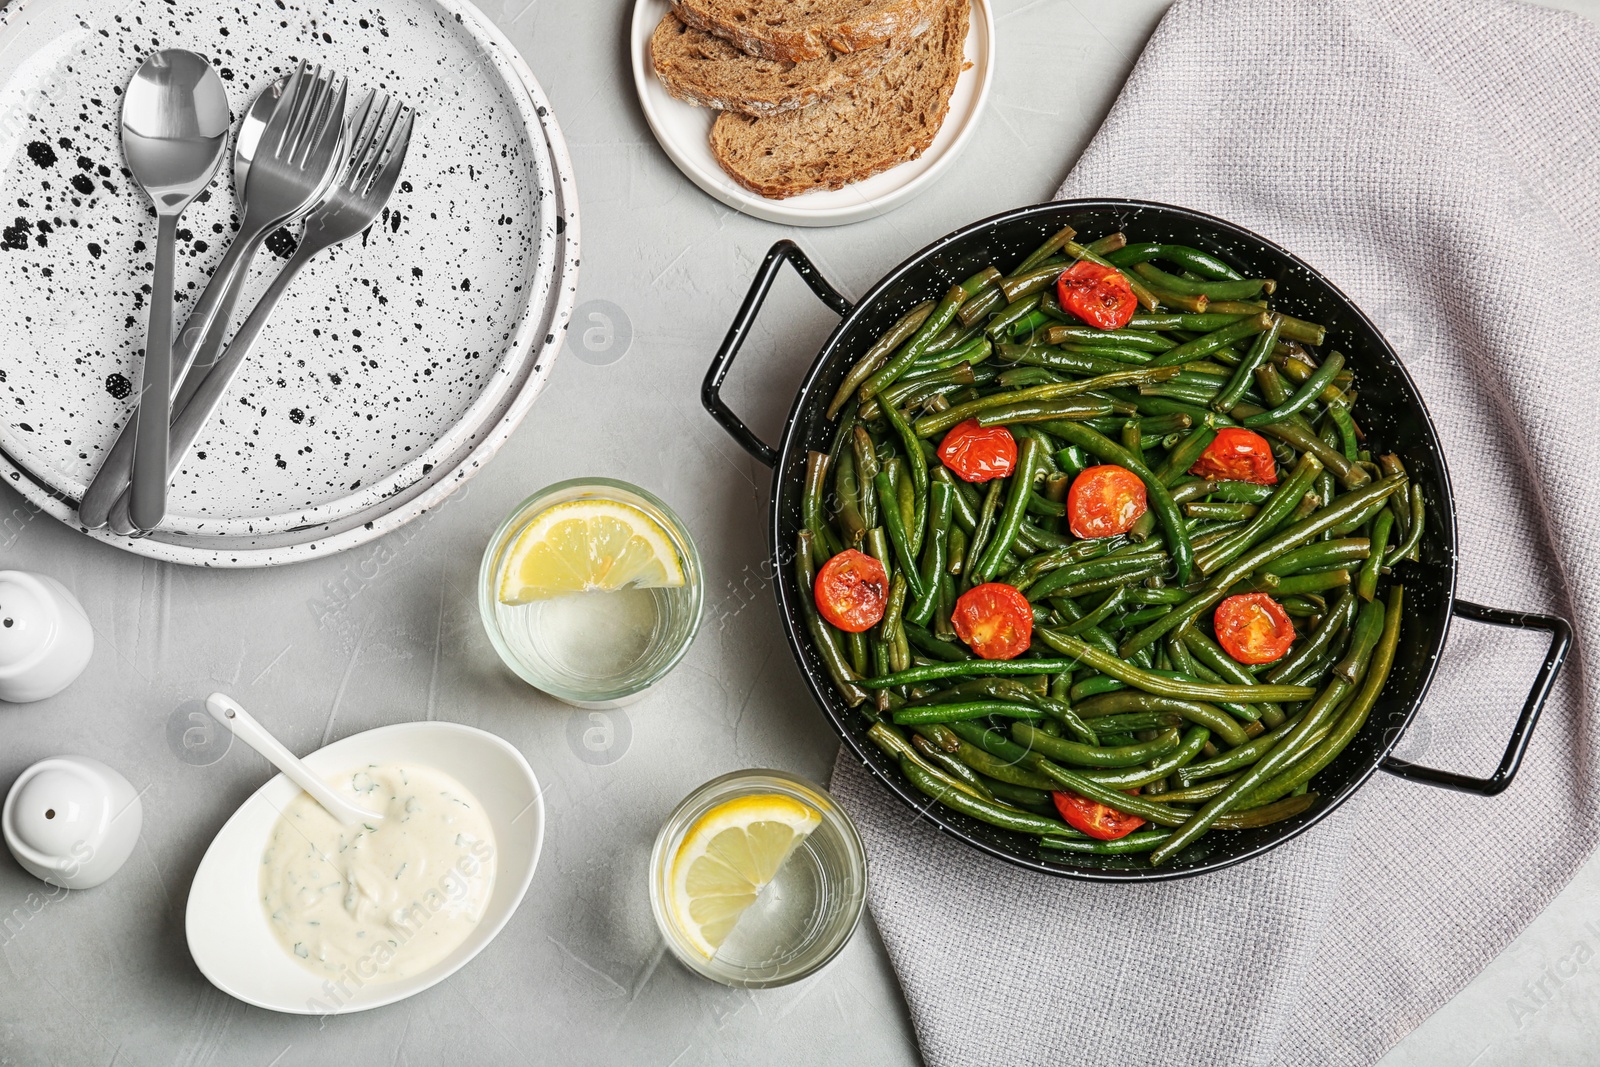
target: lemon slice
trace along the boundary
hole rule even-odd
[[[670,904],[675,923],[707,958],[712,957],[744,913],[779,870],[792,852],[821,821],[820,813],[803,802],[781,794],[755,794],[731,799],[709,810],[690,827],[678,849],[671,872]]]
[[[685,580],[679,557],[666,530],[644,510],[623,502],[599,499],[580,499],[560,503],[538,514],[518,535],[508,551],[499,594],[501,603],[517,605],[578,592],[683,586]]]

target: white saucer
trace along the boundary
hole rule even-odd
[[[711,196],[743,213],[772,222],[813,227],[841,225],[883,215],[929,186],[958,156],[976,128],[992,82],[995,28],[988,0],[971,0],[971,25],[965,46],[966,66],[953,92],[948,114],[932,145],[917,159],[839,190],[812,191],[784,200],[770,200],[741,187],[717,163],[708,143],[709,132],[718,112],[684,103],[672,97],[655,77],[649,55],[649,39],[670,6],[667,0],[637,0],[632,19],[630,49],[635,84],[641,107],[662,148],[687,177]]]

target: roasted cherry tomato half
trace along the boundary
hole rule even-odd
[[[1260,435],[1250,430],[1238,427],[1225,427],[1218,430],[1216,437],[1201,454],[1188,473],[1207,479],[1243,481],[1266,485],[1276,484],[1278,480],[1275,460],[1268,442]]]
[[[1217,640],[1232,658],[1243,664],[1260,664],[1278,660],[1290,649],[1295,637],[1292,621],[1282,607],[1269,594],[1251,593],[1228,597],[1216,607],[1213,619]]]
[[[1101,840],[1118,840],[1145,824],[1144,818],[1121,812],[1098,802],[1069,791],[1054,791],[1051,796],[1061,817],[1070,825],[1091,837]],[[1138,793],[1136,789],[1128,791],[1131,795]]]
[[[969,483],[981,483],[1010,475],[1015,467],[1018,453],[1015,437],[1003,426],[982,427],[974,418],[958,424],[947,433],[938,449],[938,457],[950,470]]]
[[[885,613],[888,595],[889,581],[883,564],[873,557],[854,549],[846,549],[828,560],[818,572],[814,583],[814,596],[819,611],[828,622],[845,632],[862,632],[879,622]]]
[[[987,583],[975,587],[960,596],[952,607],[951,620],[954,631],[979,657],[988,660],[1011,660],[1029,648],[1033,623],[1032,605],[1014,586],[1002,583]]]
[[[1108,464],[1088,468],[1076,476],[1068,492],[1067,509],[1070,531],[1078,538],[1088,539],[1126,533],[1147,510],[1146,489],[1141,479],[1124,467]]]
[[[1113,330],[1126,326],[1137,309],[1137,300],[1126,277],[1117,270],[1081,259],[1064,271],[1058,280],[1058,299],[1061,307],[1089,324],[1105,330]]]

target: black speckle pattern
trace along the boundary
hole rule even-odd
[[[286,260],[292,256],[298,246],[298,242],[294,233],[287,228],[279,228],[271,233],[265,241],[265,248],[278,258]]]
[[[58,158],[53,148],[47,142],[35,140],[29,143],[27,150],[28,158],[40,168],[50,168],[56,163]]]
[[[447,492],[480,468],[526,411],[525,397],[541,387],[554,353],[541,341],[564,325],[575,285],[571,167],[557,141],[555,166],[540,123],[543,96],[480,28],[431,0],[387,0],[304,6],[293,0],[121,0],[112,9],[93,0],[66,0],[14,15],[8,33],[53,45],[18,138],[27,150],[0,164],[0,286],[0,401],[16,414],[0,422],[0,471],[53,515],[70,520],[70,508],[51,494],[78,497],[126,420],[139,380],[155,235],[154,211],[124,165],[117,133],[123,83],[152,47],[188,47],[208,56],[225,76],[235,117],[294,56],[304,55],[350,73],[352,106],[369,87],[393,93],[420,107],[405,174],[384,214],[367,233],[313,259],[280,303],[260,346],[175,477],[168,524],[134,548],[151,555],[228,566],[280,561],[360,543],[438,503],[406,491],[423,479]],[[228,165],[182,218],[176,294],[180,328],[239,225]],[[253,302],[295,246],[295,233],[282,232],[256,261],[244,297]]]

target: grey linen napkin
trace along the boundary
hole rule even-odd
[[[1442,436],[1457,496],[1462,596],[1499,607],[1558,611],[1576,622],[1580,648],[1600,634],[1600,508],[1595,339],[1600,338],[1600,268],[1600,32],[1579,17],[1497,0],[1178,0],[1156,31],[1107,120],[1060,190],[1059,196],[1125,195],[1189,206],[1233,220],[1285,245],[1324,272],[1374,318],[1414,374]],[[861,825],[871,861],[870,900],[929,1064],[1369,1064],[1468,981],[1557,893],[1596,844],[1596,752],[1589,709],[1600,705],[1600,675],[1580,657],[1570,662],[1513,788],[1491,800],[1376,776],[1336,814],[1299,839],[1254,861],[1199,878],[1158,885],[1097,886],[1038,877],[985,858],[911,817],[846,751],[838,762],[833,787]],[[1424,763],[1482,774],[1492,768],[1541,655],[1543,640],[1458,620],[1430,696],[1399,752]]]

